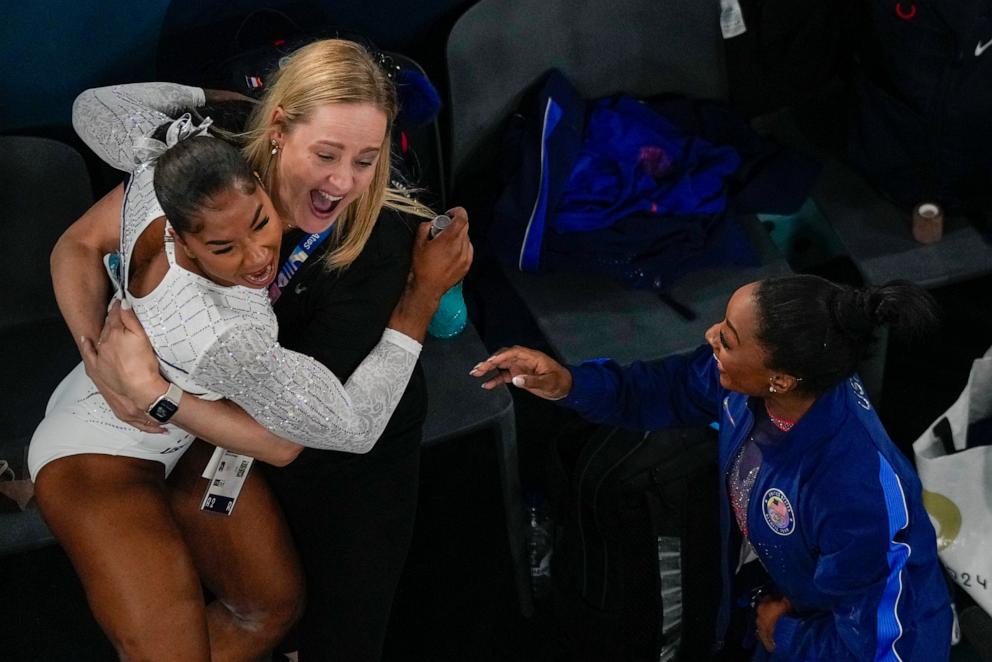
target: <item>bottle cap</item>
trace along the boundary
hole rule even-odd
[[[449,226],[452,222],[451,217],[442,214],[435,217],[431,222],[430,232],[429,233],[431,238],[434,238],[438,234]]]

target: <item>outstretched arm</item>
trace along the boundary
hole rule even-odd
[[[510,383],[545,399],[558,400],[588,420],[640,430],[653,430],[680,424],[705,424],[719,418],[719,404],[725,393],[720,386],[711,351],[707,346],[700,347],[693,355],[674,356],[662,361],[636,362],[628,366],[621,366],[610,360],[593,360],[574,366],[563,366],[541,352],[519,346],[500,350],[470,370],[471,375],[484,378],[493,371],[498,372],[482,384],[484,388],[492,388],[500,383]]]

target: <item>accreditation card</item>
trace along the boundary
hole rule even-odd
[[[201,475],[209,481],[201,506],[202,511],[211,512],[229,516],[233,511],[239,494],[247,478],[249,471],[254,460],[251,456],[237,454],[217,446],[214,453]]]

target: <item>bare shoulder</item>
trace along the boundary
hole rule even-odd
[[[134,296],[141,297],[146,296],[159,285],[167,272],[169,267],[164,248],[165,218],[161,217],[148,224],[135,243],[130,262],[129,291]]]

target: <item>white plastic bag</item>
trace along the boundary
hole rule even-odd
[[[939,556],[955,581],[987,612],[992,614],[992,444],[967,448],[969,425],[992,417],[992,347],[983,357],[974,361],[966,387],[956,402],[913,445],[917,468],[923,487],[923,501],[936,530]]]

